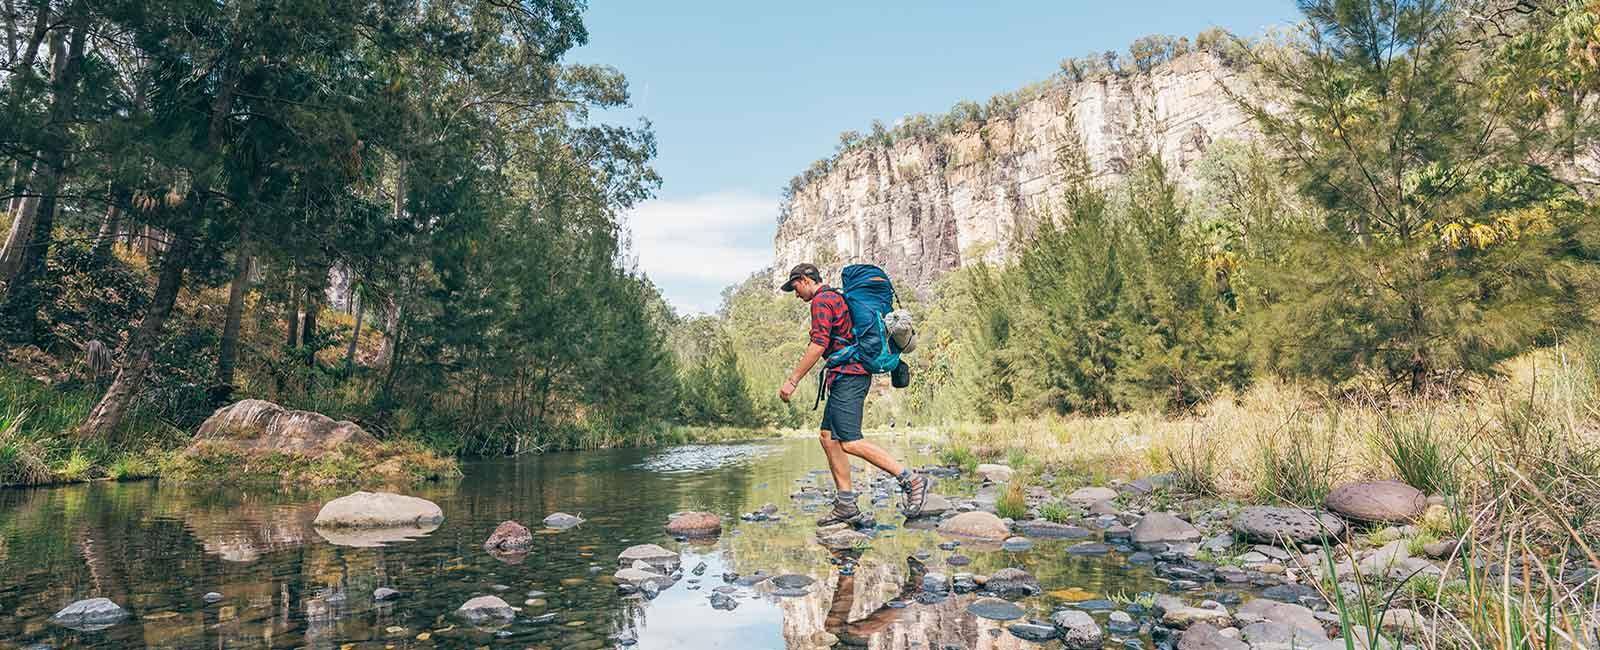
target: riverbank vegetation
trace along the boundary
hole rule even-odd
[[[607,124],[593,112],[628,104],[627,81],[610,66],[569,63],[565,55],[587,40],[579,4],[560,0],[511,3],[446,0],[412,3],[50,1],[20,3],[3,18],[9,37],[0,51],[0,136],[7,235],[0,257],[0,351],[4,358],[0,484],[150,474],[214,408],[246,397],[355,421],[386,442],[411,442],[445,455],[495,454],[653,442],[679,426],[724,423],[679,418],[677,360],[665,340],[677,317],[624,255],[623,211],[652,195],[660,181],[650,165],[656,147],[649,124]]]

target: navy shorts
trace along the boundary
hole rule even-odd
[[[831,381],[820,429],[831,433],[832,439],[842,442],[861,440],[864,403],[872,382],[871,376],[862,374],[839,374]]]

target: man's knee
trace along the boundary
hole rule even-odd
[[[839,445],[839,442],[833,438],[832,432],[828,430],[821,430],[819,436],[819,441],[824,447],[835,446]]]
[[[868,443],[862,439],[856,439],[839,443],[846,452],[855,455],[860,455]]]

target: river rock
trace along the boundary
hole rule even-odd
[[[499,524],[483,545],[486,551],[526,552],[531,546],[533,541],[532,533],[524,526],[514,521],[508,520]]]
[[[956,536],[995,541],[1002,541],[1012,534],[1005,523],[996,515],[981,511],[973,511],[956,515],[941,522],[938,528],[940,533]]]
[[[494,596],[478,596],[467,601],[456,610],[456,615],[467,622],[475,625],[493,622],[509,622],[514,619],[517,610],[498,597]]]
[[[722,524],[719,516],[712,513],[700,511],[691,511],[676,514],[671,518],[666,527],[668,534],[689,537],[712,537],[720,534]]]
[[[1328,510],[1352,520],[1374,523],[1406,523],[1414,520],[1422,514],[1427,505],[1426,494],[1400,481],[1386,480],[1351,483],[1337,487],[1326,496],[1324,503]]]
[[[987,619],[1001,621],[1013,620],[1021,618],[1025,615],[1025,611],[1019,606],[1006,600],[995,598],[980,598],[967,606],[967,611],[976,616]]]
[[[1196,527],[1173,514],[1165,512],[1151,512],[1139,520],[1132,530],[1131,539],[1135,545],[1144,546],[1163,543],[1186,542],[1196,542],[1203,536]]]
[[[1009,482],[1014,477],[1014,469],[1002,464],[984,463],[976,466],[975,472],[981,479],[997,483],[1002,483]]]
[[[57,625],[80,631],[95,631],[109,628],[129,616],[128,612],[111,600],[101,597],[75,601],[53,615],[50,620]]]
[[[1054,626],[1028,622],[1011,624],[1006,629],[1018,638],[1035,643],[1041,643],[1055,639],[1058,635],[1058,631]]]
[[[612,576],[618,584],[642,589],[647,584],[654,584],[659,588],[661,582],[670,582],[670,578],[650,568],[647,563],[640,562],[634,566],[621,569]]]
[[[1302,639],[1321,641],[1328,640],[1323,627],[1312,610],[1299,604],[1287,603],[1262,598],[1249,601],[1240,606],[1235,615],[1236,622],[1245,624],[1265,621],[1286,626],[1299,632],[1298,636]]]
[[[637,562],[642,562],[654,568],[669,572],[676,568],[679,563],[679,555],[656,544],[642,544],[629,547],[619,554],[618,559],[619,563],[624,566],[630,566]]]
[[[841,528],[831,527],[827,529],[817,530],[817,541],[823,546],[831,550],[851,550],[870,543],[871,538],[863,533],[846,527]]]
[[[1036,578],[1024,570],[1017,568],[1003,568],[992,574],[984,585],[986,590],[1002,598],[1010,600],[1016,600],[1037,595],[1042,592],[1040,584]]]
[[[815,580],[809,576],[798,574],[782,574],[774,577],[770,579],[770,583],[776,588],[793,590],[798,589],[806,589],[815,583]]]
[[[1220,605],[1213,607],[1196,607],[1188,605],[1176,597],[1165,595],[1158,595],[1156,599],[1156,607],[1161,610],[1161,623],[1170,627],[1184,629],[1196,623],[1207,623],[1220,627],[1229,627],[1232,623],[1232,618],[1226,608]]]
[[[556,512],[545,517],[543,521],[544,526],[551,529],[564,530],[578,526],[585,521],[581,517],[562,512]]]
[[[1248,643],[1252,649],[1309,650],[1327,641],[1326,635],[1320,631],[1312,632],[1285,624],[1269,621],[1261,621],[1245,625],[1240,631],[1240,639]]]
[[[401,592],[395,589],[387,587],[379,587],[374,590],[372,598],[376,601],[386,601],[395,599],[401,596]]]
[[[1087,650],[1101,648],[1104,638],[1102,630],[1092,617],[1086,612],[1068,609],[1055,612],[1050,619],[1059,629],[1063,646],[1071,650]]]
[[[1082,527],[1052,522],[1040,519],[1035,519],[1017,523],[1017,529],[1023,534],[1029,537],[1057,539],[1081,539],[1093,535],[1090,531]]]
[[[359,491],[352,494],[334,499],[323,506],[313,522],[313,526],[325,528],[368,528],[437,527],[445,518],[439,506],[425,499],[386,492],[373,492]]]
[[[1081,488],[1073,492],[1066,497],[1067,502],[1086,508],[1098,503],[1112,501],[1119,495],[1116,490],[1104,487],[1091,486]]]
[[[1009,537],[1002,544],[1002,550],[1009,552],[1024,552],[1033,548],[1033,542],[1025,537]]]
[[[712,592],[708,597],[711,607],[721,611],[731,611],[737,608],[739,604],[735,598],[726,593]]]
[[[922,510],[918,513],[917,518],[923,518],[938,517],[954,509],[948,498],[940,494],[929,493],[926,496]]]
[[[251,454],[288,453],[315,458],[346,444],[361,447],[375,446],[379,442],[359,426],[349,421],[336,421],[320,413],[292,410],[264,400],[247,399],[218,409],[202,423],[187,453],[194,453],[205,447],[222,447]]]
[[[1202,622],[1197,622],[1188,628],[1181,636],[1177,645],[1178,650],[1251,650],[1251,646],[1237,638],[1223,634],[1217,626]]]
[[[1250,540],[1281,545],[1288,543],[1295,544],[1317,542],[1327,537],[1336,538],[1343,534],[1345,527],[1342,521],[1331,514],[1307,512],[1296,508],[1257,506],[1243,509],[1234,519],[1232,525],[1235,531]]]
[[[218,592],[208,592],[202,596],[202,602],[209,604],[214,604],[224,600],[224,595]]]

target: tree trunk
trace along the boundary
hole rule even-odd
[[[41,338],[38,309],[42,300],[38,285],[47,278],[46,261],[53,238],[53,221],[57,208],[59,192],[65,172],[65,155],[69,140],[66,130],[74,112],[77,79],[82,68],[83,54],[88,29],[85,11],[80,1],[70,8],[72,28],[65,51],[56,45],[52,65],[52,100],[41,159],[31,184],[40,195],[32,210],[19,213],[12,229],[13,235],[27,230],[28,236],[14,241],[8,238],[6,250],[0,252],[0,279],[7,283],[0,311],[17,337],[35,341]]]
[[[291,349],[298,347],[299,343],[299,298],[298,289],[291,283],[289,291],[289,303],[286,317],[287,323],[287,347]]]
[[[362,327],[366,303],[358,293],[353,298],[355,304],[354,327],[346,352],[344,364],[347,375],[353,370]]]
[[[228,304],[222,336],[220,340],[217,371],[214,387],[214,394],[218,402],[228,402],[233,390],[235,369],[238,353],[238,341],[241,324],[244,298],[248,290],[252,261],[246,249],[246,244],[242,243],[237,255],[235,274],[230,284]]]
[[[101,222],[92,249],[93,258],[97,263],[104,264],[110,260],[113,247],[120,228],[122,213],[120,205],[123,200],[122,193],[113,189],[110,196],[111,203],[108,207],[106,213]]]
[[[317,321],[322,305],[321,296],[310,295],[314,292],[308,290],[302,325],[301,343],[305,350],[305,362],[308,367],[315,366],[317,352],[319,347],[316,336]],[[321,293],[319,285],[317,293]]]
[[[170,314],[181,286],[192,244],[187,236],[175,236],[172,245],[163,257],[153,302],[145,316],[130,338],[117,374],[109,389],[78,429],[79,436],[103,437],[116,429],[121,423],[128,407],[151,366],[154,349]],[[200,203],[198,195],[191,199]]]

